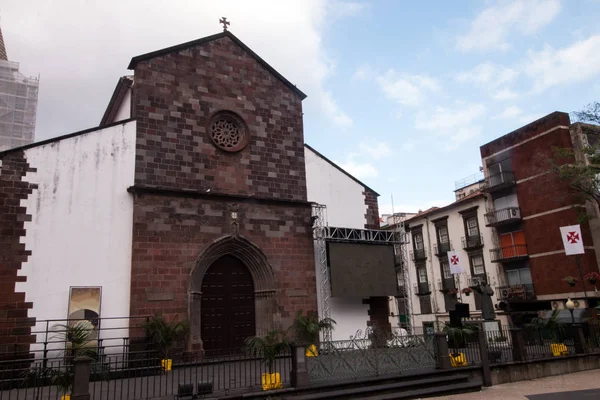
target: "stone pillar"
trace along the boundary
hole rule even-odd
[[[435,332],[435,341],[438,363],[438,369],[452,369],[449,353],[447,338],[445,333],[439,332]]]
[[[512,351],[513,361],[525,361],[527,358],[527,354],[526,350],[524,333],[522,329],[518,328],[511,328],[510,331],[512,347]]]
[[[306,363],[306,346],[292,346],[291,352],[292,356],[292,365],[291,372],[290,376],[291,386],[296,388],[309,386],[310,383]]]
[[[391,336],[391,325],[389,321],[389,302],[388,297],[370,297],[368,300],[369,308],[368,312],[369,318],[368,326],[377,329],[385,337]]]
[[[572,325],[572,329],[574,341],[574,345],[576,354],[583,354],[587,352],[587,345],[583,331],[582,325],[578,324]]]
[[[187,349],[189,351],[198,352],[202,353],[203,349],[203,345],[201,335],[201,310],[202,292],[191,290],[188,294],[188,316],[190,323],[190,331]]]
[[[491,372],[490,365],[486,334],[483,328],[483,323],[478,328],[478,342],[480,353],[483,377],[483,384],[487,387],[492,386]]]
[[[73,387],[71,397],[72,400],[90,400],[91,397],[89,391],[89,382],[91,367],[91,363],[92,359],[85,356],[81,356],[74,359],[74,370]]]

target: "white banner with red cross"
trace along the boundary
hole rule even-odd
[[[566,255],[585,254],[582,238],[581,232],[580,225],[573,225],[571,226],[560,227],[561,236],[563,241],[564,246]]]
[[[453,250],[454,251],[449,251],[447,252],[450,270],[451,274],[458,274],[463,273],[462,263],[461,261],[461,257],[457,252]]]

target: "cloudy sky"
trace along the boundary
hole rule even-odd
[[[381,0],[250,0],[102,0],[4,0],[0,8],[1,24],[10,60],[19,62],[25,75],[40,75],[41,82],[37,121],[36,140],[41,140],[98,125],[119,76],[130,73],[126,70],[130,57],[219,32],[218,18],[226,15],[231,22],[230,30],[309,96],[304,102],[306,141],[380,193],[380,209],[389,213],[393,194],[395,211],[413,211],[453,201],[454,182],[477,172],[480,165],[479,146],[553,111],[573,112],[600,98],[600,0],[407,1]]]

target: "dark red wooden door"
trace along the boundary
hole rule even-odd
[[[243,263],[233,256],[223,256],[213,263],[206,272],[202,282],[201,325],[201,334],[204,349],[207,355],[236,351],[243,348],[246,337],[255,335],[255,327],[254,290],[252,277]]]

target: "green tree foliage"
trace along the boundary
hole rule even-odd
[[[170,322],[160,315],[153,315],[148,321],[144,323],[143,327],[145,330],[146,336],[157,349],[163,358],[168,359],[169,351],[175,342],[185,337],[189,331],[189,323],[186,321],[174,322]]]
[[[570,190],[565,195],[580,203],[593,202],[600,207],[600,147],[586,144],[581,149],[580,155],[572,148],[552,147],[552,158],[548,160],[550,164],[549,171],[561,181],[567,185]],[[589,105],[582,111],[573,113],[578,122],[600,124],[600,103],[596,102]],[[600,127],[584,124],[580,127],[588,139],[587,143],[600,144]],[[586,220],[590,217],[584,213],[580,215],[580,223]],[[596,140],[588,140],[592,137]]]

